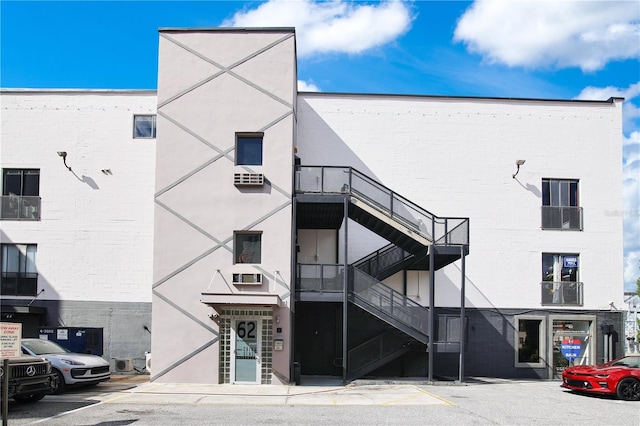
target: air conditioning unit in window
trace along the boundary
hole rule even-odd
[[[134,370],[133,359],[131,358],[116,358],[115,361],[115,368],[116,372],[130,372]]]
[[[233,284],[259,285],[262,284],[262,273],[233,273]]]
[[[234,185],[239,186],[260,186],[264,185],[264,174],[260,173],[234,173]]]

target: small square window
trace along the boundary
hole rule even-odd
[[[237,135],[236,140],[236,165],[263,165],[263,135]]]
[[[151,139],[156,138],[156,115],[134,115],[134,138],[142,138]]]
[[[236,264],[257,264],[261,263],[261,238],[262,234],[254,232],[250,233],[244,232],[236,232],[234,236],[234,260]]]

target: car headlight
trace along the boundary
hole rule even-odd
[[[607,378],[610,376],[607,374],[594,374],[593,376],[597,378]]]
[[[71,365],[86,365],[83,363],[68,359],[60,359],[60,361],[66,364]]]

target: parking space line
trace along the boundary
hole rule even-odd
[[[413,385],[412,386],[420,392],[424,393],[443,402],[447,404],[447,405],[456,406],[457,404],[444,398]]]

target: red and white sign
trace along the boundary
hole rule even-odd
[[[22,325],[21,323],[16,323],[0,322],[0,359],[11,358],[19,358],[21,355],[21,347]]]

